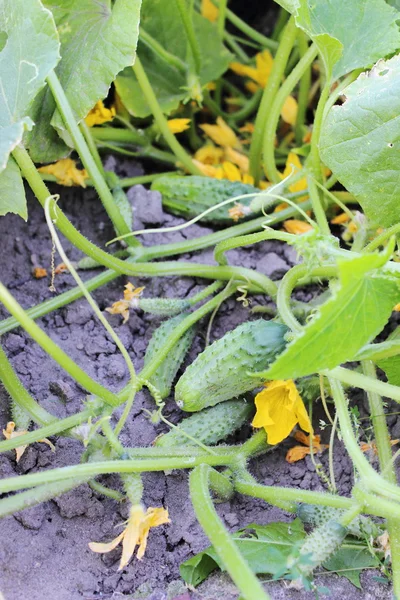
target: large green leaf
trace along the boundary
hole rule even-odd
[[[279,3],[295,15],[297,25],[303,29],[317,44],[329,71],[333,68],[333,77],[337,78],[357,68],[364,68],[370,66],[379,59],[396,51],[400,46],[400,33],[396,21],[399,16],[397,11],[382,0],[337,0],[328,2],[327,0],[287,0]]]
[[[71,106],[77,122],[81,121],[98,100],[106,97],[111,84],[120,70],[134,63],[137,43],[141,0],[116,0],[112,3],[108,0],[44,0],[44,4],[53,12],[60,36],[62,58],[56,71]],[[70,150],[66,143],[72,145],[61,117],[58,112],[50,90],[45,90],[36,100],[32,116],[37,125],[27,137],[27,142],[33,159],[38,162],[50,162],[68,154]],[[63,137],[63,142],[58,136],[57,131]]]
[[[189,60],[190,54],[183,28],[175,3],[168,0],[143,0],[141,24],[146,32],[153,38],[166,50],[183,61],[189,69]],[[163,111],[167,114],[178,107],[179,103],[188,96],[188,88],[190,84],[187,80],[187,75],[168,63],[146,45],[139,40],[138,54],[155,93]],[[232,59],[232,55],[224,47],[217,33],[215,25],[197,13],[193,14],[193,22],[201,53],[200,83],[203,85],[219,77],[224,73]],[[127,69],[118,76],[116,82],[117,90],[126,107],[132,115],[139,117],[147,117],[151,112],[132,69]]]
[[[328,561],[323,564],[324,568],[341,576],[345,577],[355,586],[361,590],[360,575],[363,569],[376,568],[380,566],[380,561],[376,555],[372,555],[369,549],[363,545],[357,548],[355,544],[347,548],[345,543]]]
[[[351,360],[359,349],[374,338],[383,328],[400,296],[400,289],[397,280],[383,274],[380,268],[383,260],[382,255],[367,255],[339,263],[339,275],[340,285],[333,293],[331,298],[320,309],[318,313],[296,338],[292,341],[264,375],[268,379],[285,379],[302,377],[326,369],[331,369],[346,361]]]
[[[240,551],[255,574],[269,574],[273,575],[284,568],[288,556],[293,552],[293,548],[296,542],[301,542],[306,536],[303,525],[300,519],[296,519],[291,523],[278,522],[263,526],[252,524],[245,529],[235,533],[232,537]],[[224,571],[224,567],[213,547],[209,548],[183,563],[180,568],[181,577],[190,585],[197,586],[217,567]]]
[[[400,354],[392,357],[384,359],[379,360],[377,364],[385,373],[387,377],[389,382],[394,385],[400,386]],[[400,338],[400,325],[392,333],[388,338],[388,341],[398,341]]]
[[[342,105],[334,106],[328,114],[323,126],[320,142],[320,148],[322,159],[338,179],[359,201],[366,215],[377,225],[387,227],[400,221],[400,189],[399,185],[400,171],[400,56],[396,56],[386,62],[381,61],[367,74],[363,74],[345,90],[346,100]]]
[[[32,122],[28,115],[31,105],[38,93],[45,84],[45,79],[59,61],[59,41],[53,18],[50,12],[43,7],[39,0],[32,0],[28,2],[21,0],[0,0],[0,172],[4,170],[0,183],[0,214],[4,215],[8,212],[14,212],[26,218],[26,201],[17,165],[9,159],[10,152],[21,142],[24,130],[32,127]]]
[[[22,177],[18,166],[12,157],[10,155],[6,168],[0,172],[0,216],[10,213],[18,214],[20,216],[27,221],[27,211],[24,187]]]

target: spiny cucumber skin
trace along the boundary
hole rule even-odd
[[[170,298],[140,298],[138,301],[138,307],[142,310],[158,316],[174,316],[188,309],[190,306],[189,302],[185,300]]]
[[[300,555],[307,555],[308,559],[308,564],[299,566],[302,574],[306,576],[310,575],[315,568],[323,564],[340,546],[344,540],[348,532],[347,528],[343,526],[335,520],[330,520],[313,530],[307,537],[300,550]]]
[[[227,199],[246,194],[259,194],[260,190],[251,185],[238,182],[233,182],[224,179],[220,180],[204,176],[193,176],[177,177],[165,176],[159,178],[152,184],[151,189],[159,191],[162,195],[162,201],[165,208],[174,213],[189,218],[196,217],[209,208]],[[229,215],[229,208],[233,207],[234,203],[222,207],[203,217],[200,221],[223,224],[232,223],[232,219]],[[255,196],[239,199],[240,204],[247,207]]]
[[[181,422],[178,430],[174,429],[156,440],[155,445],[163,447],[180,446],[189,446],[194,444],[189,438],[181,434],[179,430],[183,430],[193,438],[207,445],[213,445],[224,439],[237,430],[250,419],[254,411],[252,404],[243,399],[227,401],[193,414]]]
[[[282,352],[286,344],[284,336],[288,330],[284,324],[261,320],[244,323],[215,342],[199,355],[196,359],[186,370],[178,382],[175,389],[175,399],[179,407],[188,412],[194,412],[241,395],[263,384],[264,379],[248,376],[247,372],[263,371],[272,363],[278,354]]]
[[[155,372],[150,378],[150,383],[154,385],[159,391],[162,398],[166,398],[170,393],[172,385],[179,368],[183,361],[192,343],[195,332],[194,326],[186,331]],[[144,360],[144,366],[150,363],[157,352],[163,346],[168,335],[187,317],[187,313],[183,313],[169,319],[163,323],[154,332],[147,348]]]
[[[300,504],[297,509],[297,514],[304,523],[307,523],[318,527],[327,521],[332,519],[339,520],[345,511],[341,509],[326,506],[316,505]],[[379,527],[371,518],[364,515],[358,515],[347,527],[349,534],[359,538],[371,537],[375,538],[382,532]]]

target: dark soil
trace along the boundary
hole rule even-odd
[[[127,598],[146,598],[150,600],[237,598],[237,593],[226,575],[215,574],[195,592],[187,590],[179,578],[180,563],[209,545],[195,518],[188,495],[187,472],[174,472],[167,475],[156,473],[145,475],[145,505],[168,507],[172,524],[152,530],[144,561],[133,560],[122,572],[118,571],[119,549],[104,555],[93,554],[88,547],[89,541],[107,541],[116,535],[115,526],[126,518],[126,507],[97,494],[86,484],[56,499],[0,521],[0,589],[6,600],[63,600]],[[40,205],[30,198],[28,224],[11,214],[0,220],[1,257],[0,268],[3,281],[26,309],[52,296],[48,288],[51,278],[37,280],[32,277],[32,265],[50,267],[51,240]],[[127,380],[127,370],[123,359],[83,299],[38,320],[39,325],[97,381],[114,390],[122,388]],[[61,418],[79,411],[85,398],[83,390],[19,328],[4,336],[1,341],[23,383],[43,407]],[[260,482],[316,490],[324,489],[309,458],[292,465],[285,461],[286,450],[294,443],[290,439],[277,450],[252,462],[253,473]],[[5,477],[72,464],[79,461],[82,448],[78,441],[54,438],[56,453],[40,442],[28,448],[17,466],[14,451],[0,455],[0,474]],[[77,228],[102,247],[114,234],[94,191],[63,188],[60,204]],[[255,268],[276,280],[297,260],[294,251],[278,243],[266,242],[255,247],[229,253],[232,264]],[[230,531],[254,522],[263,524],[276,520],[289,520],[293,517],[260,501],[237,495],[230,503],[218,504],[217,509]],[[145,349],[157,322],[154,317],[137,311],[124,326],[119,315],[109,317],[129,352],[137,369],[141,369]],[[147,393],[140,393],[120,440],[126,445],[148,446],[164,428],[151,424],[143,409],[154,409],[153,401]],[[391,598],[390,589],[373,581],[374,572],[362,574],[363,591],[358,591],[346,580],[333,575],[321,577],[319,583],[331,589],[331,598]],[[134,285],[146,285],[146,296],[183,297],[200,290],[207,282],[194,279],[170,277],[142,280],[130,278]],[[141,186],[128,194],[137,208],[137,225],[170,225],[181,221],[163,213],[157,196],[149,196]],[[233,298],[226,302],[219,310],[212,329],[213,341],[253,315]],[[341,442],[335,443],[335,462],[338,489],[348,495],[352,484],[352,468]],[[120,278],[93,294],[102,310],[121,297],[126,278]],[[194,225],[189,229],[171,234],[154,234],[143,237],[146,244],[163,243],[201,235],[211,230]],[[267,587],[273,599],[313,599],[313,594],[286,589],[282,583],[270,583]],[[10,419],[7,394],[0,388],[0,408],[1,426]],[[140,168],[122,160],[118,167],[119,175],[130,176],[141,173]],[[57,293],[75,286],[69,273],[56,277]],[[190,354],[189,361],[204,348],[204,333],[199,332]],[[165,414],[177,422],[181,414],[171,397]],[[212,250],[206,250],[189,258],[195,262],[212,262]],[[65,240],[65,247],[71,260],[78,260],[81,255]],[[118,486],[117,477],[103,477],[102,482]],[[266,303],[265,298],[255,298],[251,304]],[[394,434],[400,423],[393,417]],[[1,317],[9,316],[0,306]],[[83,272],[84,279],[95,272]],[[326,466],[327,457],[323,456],[320,461]],[[362,397],[359,410],[364,410]]]

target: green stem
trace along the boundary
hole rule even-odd
[[[36,423],[43,424],[48,424],[59,420],[52,415],[38,404],[34,398],[29,393],[24,386],[12,367],[1,345],[0,346],[0,379],[6,390],[15,403],[16,403],[28,413]]]
[[[282,109],[286,100],[291,93],[298,82],[307,71],[309,71],[310,66],[318,54],[318,47],[313,43],[307,50],[280,88],[273,100],[265,124],[263,146],[263,151],[264,171],[270,182],[281,182],[281,176],[276,166],[275,159],[275,143],[276,131],[279,121]]]
[[[168,175],[176,174],[176,171],[168,171],[166,172],[156,173],[149,175],[145,175],[128,178],[119,179],[119,183],[122,188],[126,188],[131,187],[138,184],[146,184],[151,183],[160,177]],[[57,182],[57,178],[53,175],[41,173],[41,177],[43,181],[52,182]],[[92,187],[94,183],[89,179],[85,181],[86,186]]]
[[[368,359],[376,363],[380,360],[394,356],[400,353],[400,340],[388,340],[382,343],[370,344],[365,346],[356,354],[355,360],[359,361]]]
[[[382,476],[392,483],[397,485],[397,479],[395,469],[392,460],[392,450],[382,398],[379,394],[372,392],[367,392],[369,403],[371,418],[373,425],[375,439],[377,447]],[[400,598],[400,519],[388,519],[387,524],[391,547],[391,556],[393,580],[393,590],[396,597]],[[363,373],[370,378],[376,379],[376,372],[374,364],[370,361],[362,361]]]
[[[156,96],[152,88],[145,72],[139,58],[137,56],[133,69],[143,94],[148,104],[160,130],[166,141],[177,158],[191,174],[202,175],[198,168],[194,165],[190,156],[186,152],[169,128],[165,117],[161,109]],[[182,2],[185,0],[175,0],[178,2]]]
[[[151,50],[161,58],[165,62],[171,66],[176,69],[181,73],[186,74],[187,69],[187,65],[180,58],[173,54],[169,52],[155,39],[149,34],[145,30],[142,25],[140,28],[140,40]]]
[[[150,145],[145,147],[141,147],[139,151],[130,151],[126,149],[121,146],[105,142],[99,144],[99,148],[104,148],[109,149],[114,152],[127,156],[134,157],[147,158],[152,160],[166,163],[172,166],[172,165],[176,166],[176,158],[174,154],[161,150]]]
[[[333,369],[322,373],[345,384],[379,394],[385,397],[391,398],[397,402],[400,402],[400,387],[388,383],[373,379],[362,374],[342,367],[337,367]]]
[[[105,173],[104,169],[98,149],[96,144],[91,133],[91,130],[86,123],[84,119],[79,125],[79,128],[83,136],[90,151],[98,169],[104,179]]]
[[[95,188],[118,234],[128,233],[129,229],[117,206],[104,178],[98,168],[95,161],[77,124],[73,113],[67,98],[55,72],[52,71],[47,78],[47,81],[65,125],[73,141],[74,146],[79,155],[84,166],[93,182]],[[138,242],[133,239],[130,244],[131,246],[138,245]]]
[[[237,237],[221,242],[215,247],[214,256],[215,261],[220,265],[227,265],[228,261],[225,253],[229,250],[254,244],[268,240],[277,240],[284,241],[288,243],[292,243],[296,236],[285,232],[276,231],[271,229],[266,231]]]
[[[32,319],[30,319],[22,308],[16,301],[3,284],[0,283],[0,300],[11,314],[15,317],[27,332],[50,356],[86,390],[102,399],[109,404],[113,406],[118,405],[118,400],[114,394],[96,382],[83,370],[62,350],[58,346],[47,334],[40,329]]]
[[[195,32],[193,25],[191,11],[189,11],[187,5],[186,0],[175,0],[175,3],[178,9],[185,31],[188,42],[192,53],[194,64],[196,74],[199,75],[201,67],[201,52],[200,48]]]
[[[308,107],[309,95],[311,84],[311,64],[304,72],[300,81],[298,95],[298,109],[295,127],[295,137],[297,146],[301,146],[303,142],[305,119]],[[307,37],[303,31],[299,31],[298,44],[300,53],[302,57],[305,55],[308,50],[308,42]]]
[[[228,121],[238,122],[243,121],[250,117],[257,108],[259,106],[262,95],[262,90],[260,89],[255,92],[243,107],[235,112],[229,114],[229,118]]]
[[[211,498],[209,489],[210,467],[203,464],[192,471],[189,479],[191,499],[198,521],[209,538],[216,552],[222,561],[226,569],[245,600],[268,600],[269,596],[264,591],[261,584],[253,573],[249,565],[240,552],[219,518],[216,512]]]
[[[122,457],[125,451],[125,449],[118,439],[117,435],[112,428],[108,419],[103,419],[101,426],[102,430],[108,441],[110,446],[114,451],[118,457]]]
[[[397,223],[384,231],[373,240],[369,244],[365,246],[364,251],[367,252],[371,252],[375,250],[381,246],[389,239],[394,235],[400,234],[400,223]]]
[[[274,99],[283,77],[287,62],[293,47],[298,32],[293,15],[289,20],[287,24],[276,54],[271,72],[264,90],[262,98],[255,122],[255,129],[250,150],[250,174],[254,177],[255,185],[258,185],[261,175],[261,157],[265,126]]]
[[[225,29],[225,23],[227,15],[227,0],[219,0],[218,5],[219,3],[219,12],[218,16],[217,25],[218,33],[222,40]]]
[[[124,144],[138,146],[148,146],[150,141],[143,130],[135,130],[104,126],[91,128],[92,137],[99,142],[105,142],[110,141],[119,144]]]
[[[232,35],[225,31],[223,37],[224,41],[230,49],[237,57],[240,60],[244,63],[249,63],[249,58],[245,51],[241,47],[233,37]]]
[[[218,455],[204,454],[197,457],[166,458],[130,460],[120,460],[93,462],[69,466],[21,476],[4,479],[0,481],[0,494],[33,487],[47,483],[72,479],[88,480],[99,475],[115,473],[135,473],[165,471],[176,469],[190,469],[203,464],[214,466],[229,466],[235,462],[237,455]]]
[[[233,12],[229,9],[226,9],[226,16],[229,21],[240,31],[248,37],[253,40],[259,44],[263,47],[268,48],[275,51],[278,47],[278,43],[265,36],[253,28],[240,18]],[[225,0],[213,0],[213,1],[219,8]]]

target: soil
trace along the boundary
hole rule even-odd
[[[188,495],[188,476],[186,472],[173,472],[169,474],[153,473],[144,476],[146,506],[168,506],[172,524],[152,530],[144,561],[133,560],[122,572],[118,571],[119,549],[104,555],[95,554],[88,549],[89,541],[107,541],[116,535],[115,526],[127,518],[126,506],[105,498],[84,485],[55,499],[2,520],[0,524],[0,589],[6,600],[82,600],[121,598],[155,600],[236,599],[238,594],[227,576],[217,573],[195,591],[188,590],[179,578],[179,564],[210,544],[195,519]],[[0,265],[3,281],[25,309],[53,296],[49,289],[50,277],[37,280],[32,277],[32,266],[39,265],[50,269],[51,240],[41,208],[29,194],[29,222],[9,214],[0,220],[1,257]],[[123,388],[128,376],[124,361],[85,302],[80,300],[38,320],[39,325],[79,364],[95,379],[113,390]],[[85,398],[83,390],[18,327],[1,340],[14,367],[29,391],[46,409],[61,418],[79,411]],[[252,470],[259,482],[316,490],[324,488],[309,457],[291,466],[285,460],[285,453],[294,441],[289,439],[273,452],[252,462]],[[0,474],[5,477],[77,463],[83,450],[78,440],[55,438],[56,453],[44,444],[38,443],[29,447],[17,465],[14,452],[0,454]],[[114,234],[94,191],[62,188],[60,204],[77,228],[102,247]],[[279,243],[266,242],[255,247],[229,252],[231,264],[255,268],[277,280],[296,262],[295,252]],[[217,509],[230,531],[254,522],[262,524],[277,520],[291,520],[292,516],[261,501],[238,495],[230,502],[217,505]],[[146,346],[158,322],[154,317],[137,311],[124,326],[119,315],[108,317],[130,353],[136,369],[140,370]],[[120,439],[126,445],[148,446],[165,427],[151,424],[143,409],[153,409],[153,400],[144,392],[138,394],[132,415]],[[332,598],[390,599],[391,591],[373,579],[377,572],[366,572],[361,575],[363,591],[358,591],[345,579],[332,574],[318,578],[318,583],[330,589]],[[138,186],[128,194],[136,209],[135,226],[158,226],[175,224],[182,221],[163,212],[158,195]],[[170,277],[150,279],[129,279],[136,285],[146,285],[146,297],[184,297],[200,290],[208,283],[197,279]],[[257,318],[232,297],[220,309],[211,328],[213,340],[247,319]],[[335,467],[339,492],[348,495],[352,484],[352,468],[341,442],[335,442]],[[121,277],[93,294],[102,310],[121,297],[127,278]],[[209,228],[194,226],[187,230],[166,234],[152,234],[144,237],[144,244],[163,243],[209,233]],[[313,594],[287,589],[280,581],[265,585],[273,599],[302,600],[313,598]],[[122,176],[139,175],[142,171],[140,166],[122,160],[118,162],[118,174]],[[0,388],[0,426],[10,419],[7,394]],[[56,277],[57,293],[75,286],[69,273]],[[191,361],[204,347],[204,333],[199,332],[187,361]],[[212,263],[212,250],[205,250],[183,260]],[[182,415],[170,397],[165,415],[177,423]],[[81,254],[65,240],[65,247],[70,258],[77,261]],[[393,436],[398,437],[400,422],[392,416]],[[117,477],[100,478],[104,484],[118,485]],[[266,298],[252,299],[252,305],[267,303]],[[359,398],[360,413],[365,413],[364,400]],[[299,299],[308,300],[309,291],[300,293]],[[244,439],[250,431],[246,427],[238,436]],[[116,167],[115,159],[109,159],[107,168]],[[84,279],[94,276],[93,272],[81,272]],[[7,317],[6,311],[0,307],[0,317]],[[326,466],[327,456],[321,456],[321,463]]]

